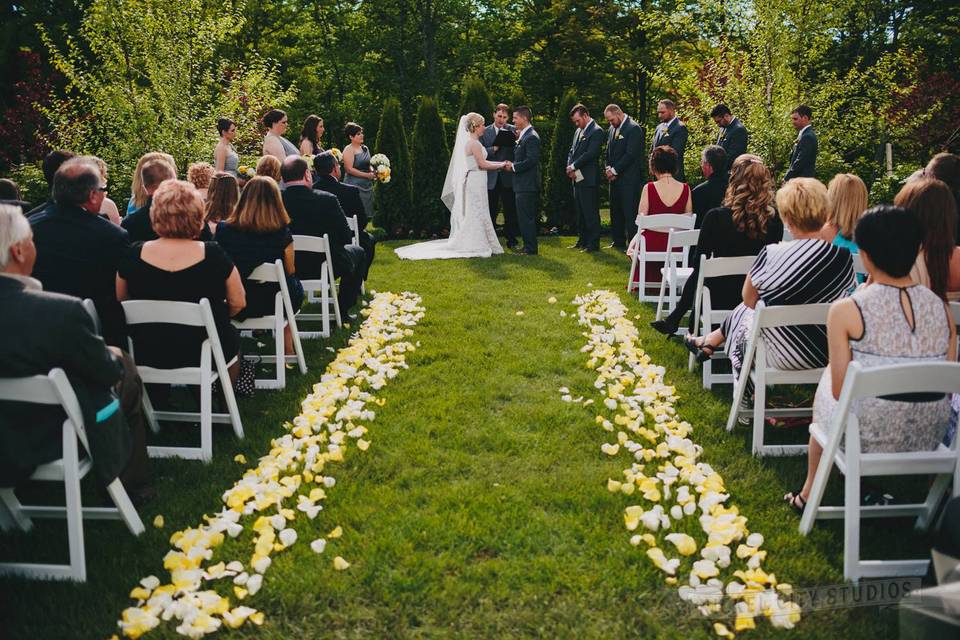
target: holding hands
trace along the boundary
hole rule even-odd
[[[605,166],[605,172],[608,182],[612,182],[617,179],[617,175],[610,166]]]
[[[513,163],[510,161],[506,161],[502,163],[501,169],[505,171],[512,172],[513,170]]]

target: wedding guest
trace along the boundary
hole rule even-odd
[[[656,215],[667,213],[682,214],[692,214],[692,205],[689,186],[673,177],[677,171],[678,154],[671,146],[661,146],[654,149],[649,159],[649,171],[655,180],[646,184],[642,191],[636,221],[639,227],[641,216]],[[662,252],[666,250],[668,233],[646,230],[643,234],[647,251]],[[654,262],[647,260],[645,282],[648,287],[659,286],[661,277],[660,270],[663,262]],[[634,251],[639,251],[638,243],[632,243],[627,253],[632,256]],[[635,272],[631,276],[631,283],[639,283],[639,274]]]
[[[672,100],[664,99],[658,102],[657,114],[660,122],[655,131],[651,149],[655,149],[665,145],[670,147],[676,152],[677,158],[676,179],[681,182],[685,182],[684,161],[685,148],[688,138],[688,131],[686,125],[680,121],[676,114],[676,105]]]
[[[189,165],[187,172],[187,180],[195,186],[202,199],[206,201],[211,180],[215,172],[213,166],[205,162],[196,162]]]
[[[349,142],[343,152],[343,162],[345,174],[343,182],[359,187],[361,197],[368,219],[372,219],[374,211],[374,199],[373,186],[376,175],[371,169],[370,161],[371,155],[368,148],[364,144],[364,132],[361,126],[353,122],[348,122],[344,128],[344,133]]]
[[[955,202],[948,186],[941,181],[931,178],[922,178],[905,184],[895,198],[894,204],[915,213],[919,219],[923,236],[921,247],[911,274],[915,281],[925,286],[945,300],[960,300],[960,248],[955,244],[957,211]]]
[[[0,180],[0,204],[6,204],[20,208],[24,215],[28,215],[31,208],[30,203],[21,200],[18,185],[12,180],[4,178]]]
[[[352,244],[353,236],[336,196],[330,193],[313,189],[311,172],[307,163],[301,156],[285,158],[282,169],[283,178],[287,187],[282,196],[283,204],[290,218],[289,230],[292,234],[319,237],[328,235],[335,276],[340,278],[338,301],[341,315],[345,315],[356,303],[359,296],[364,273],[368,267],[365,250]],[[323,257],[317,253],[301,252],[295,255],[296,271],[300,278],[320,279],[323,267]]]
[[[239,335],[229,320],[246,306],[244,288],[238,271],[225,251],[215,242],[204,242],[196,240],[204,224],[204,205],[196,187],[187,181],[167,180],[156,190],[150,214],[152,225],[158,234],[158,239],[132,244],[120,265],[115,286],[117,300],[164,300],[196,303],[205,297],[209,300],[219,340],[231,377],[235,382],[239,369]],[[128,331],[134,342],[136,361],[140,365],[168,368],[199,366],[200,347],[207,334],[201,328],[164,324],[148,324],[130,327]]]
[[[640,197],[642,162],[644,141],[642,128],[616,104],[609,104],[603,112],[609,126],[607,140],[605,173],[609,186],[610,218],[612,242],[607,248],[624,251],[637,232],[634,212],[638,210]]]
[[[283,136],[288,128],[288,117],[284,111],[277,109],[272,109],[263,116],[262,123],[267,131],[264,138],[262,152],[262,156],[272,156],[281,161],[288,155],[297,155],[299,151],[295,145]]]
[[[67,150],[53,150],[46,155],[42,164],[42,169],[46,183],[47,183],[49,196],[45,202],[27,212],[27,217],[29,218],[54,204],[52,194],[54,177],[58,169],[69,159],[76,157],[74,152]]]
[[[571,248],[577,248],[585,252],[599,251],[600,246],[599,187],[599,169],[597,164],[603,139],[603,131],[591,117],[586,107],[578,102],[570,111],[569,117],[577,128],[567,158],[566,173],[572,184],[578,223],[578,240]]]
[[[830,182],[828,186],[828,219],[821,232],[822,239],[837,246],[845,247],[853,253],[858,253],[858,248],[853,238],[854,230],[860,218],[867,209],[868,194],[866,186],[857,175],[848,174],[837,174]]]
[[[62,164],[54,176],[53,195],[55,205],[32,217],[30,221],[38,254],[33,273],[35,278],[41,281],[45,290],[92,299],[100,318],[104,337],[108,344],[119,346],[123,344],[124,316],[115,296],[114,280],[117,268],[129,242],[127,231],[98,216],[106,189],[96,163],[88,157],[75,157]]]
[[[960,214],[960,156],[950,153],[938,153],[930,160],[924,170],[924,175],[941,180],[946,184],[953,194],[958,214]],[[957,235],[957,244],[960,244],[960,222],[956,225]]]
[[[693,270],[686,282],[676,308],[663,320],[651,322],[651,327],[667,336],[676,333],[682,319],[694,305],[701,255],[708,258],[757,255],[764,246],[781,242],[783,235],[783,224],[774,207],[774,184],[772,174],[760,158],[751,154],[742,154],[731,168],[729,184],[723,199],[723,206],[709,210],[704,217],[698,242],[692,262]],[[733,309],[742,299],[744,275],[706,279],[704,284],[710,291],[713,309]],[[719,164],[723,159],[721,147],[713,146],[707,148],[721,150],[712,159]],[[691,315],[690,330],[695,330]]]
[[[239,156],[232,144],[236,137],[237,133],[237,128],[235,122],[228,118],[219,118],[217,121],[217,128],[220,138],[214,152],[214,165],[215,171],[223,171],[237,177],[239,162]]]
[[[251,179],[244,188],[234,212],[217,226],[216,239],[234,262],[243,280],[246,293],[246,306],[236,317],[240,319],[270,315],[274,310],[275,298],[280,286],[276,283],[247,281],[248,276],[263,263],[273,263],[278,259],[282,260],[294,312],[300,309],[303,299],[303,289],[296,275],[293,241],[289,228],[290,219],[284,207],[276,181],[263,175]],[[292,335],[288,326],[284,332],[285,354],[294,354]]]
[[[692,207],[692,212],[697,215],[695,227],[700,229],[707,212],[721,205],[727,190],[729,177],[728,168],[733,163],[728,163],[728,159],[723,147],[716,145],[711,145],[704,148],[701,154],[701,168],[705,181],[693,188],[691,193]]]
[[[791,122],[798,135],[791,152],[789,168],[784,178],[784,183],[796,177],[815,177],[816,171],[816,159],[818,151],[818,140],[811,123],[812,111],[809,106],[801,104],[791,112]]]
[[[255,170],[257,176],[263,176],[271,178],[279,185],[281,181],[281,161],[273,156],[263,156],[258,161]]]
[[[226,172],[220,172],[215,174],[208,189],[208,195],[205,206],[205,222],[207,231],[209,235],[208,239],[213,239],[217,224],[221,221],[229,218],[235,208],[240,196],[240,191],[236,177]],[[200,238],[205,239],[202,233]]]
[[[684,341],[688,349],[702,362],[710,358],[718,347],[726,342],[735,378],[742,374],[741,370],[756,304],[761,299],[767,307],[831,302],[847,296],[856,284],[851,254],[847,249],[824,242],[820,237],[820,231],[826,219],[828,204],[826,188],[819,181],[809,178],[797,178],[785,184],[776,194],[776,205],[785,228],[791,233],[792,240],[763,246],[743,285],[742,302],[718,329],[704,337],[686,336]],[[781,370],[799,370],[823,367],[827,362],[826,333],[822,326],[806,325],[764,330],[768,363]]]
[[[749,134],[745,126],[733,115],[726,104],[721,103],[714,108],[710,115],[720,130],[716,144],[724,149],[728,162],[727,167],[731,166],[737,157],[745,153],[747,149]]]
[[[517,223],[516,204],[512,187],[513,179],[512,173],[504,171],[488,171],[487,176],[488,205],[491,218],[495,228],[498,211],[502,204],[504,219],[503,230],[508,248],[515,249],[518,245],[519,228]],[[513,161],[515,143],[497,145],[496,141],[502,131],[515,138],[515,127],[508,122],[510,113],[508,105],[501,103],[496,106],[491,124],[486,127],[480,139],[487,152],[487,159],[491,161]]]
[[[115,202],[106,195],[105,195],[99,214],[111,222],[117,225],[121,225],[121,220],[118,208]],[[98,157],[92,157],[98,167],[102,181],[105,186],[108,184],[108,168],[105,162]]]
[[[150,495],[142,402],[142,385],[133,360],[119,349],[107,347],[96,333],[93,320],[79,298],[42,291],[40,281],[30,277],[37,257],[29,223],[18,208],[0,204],[0,306],[4,311],[0,315],[0,377],[23,377],[48,374],[51,369],[60,368],[64,370],[77,397],[84,420],[93,465],[101,482],[106,485],[119,476],[134,504],[140,503]],[[62,432],[64,416],[61,407],[3,401],[0,405],[0,487],[13,487],[30,476],[38,465],[62,458]],[[94,225],[119,234],[121,230],[90,212],[84,212]],[[84,174],[88,180],[98,180],[97,169],[92,165]]]
[[[177,173],[177,167],[174,159],[171,155],[161,152],[148,152],[139,159],[135,168],[132,179],[132,195],[127,205],[126,216],[147,204],[149,196],[144,187],[142,181],[142,170],[144,165],[148,162],[155,160],[163,160],[167,162],[173,171],[175,177]]]
[[[367,279],[370,266],[374,261],[376,241],[371,233],[365,231],[368,221],[358,187],[340,181],[340,166],[336,159],[331,152],[327,151],[314,157],[314,189],[327,192],[336,196],[343,212],[347,216],[355,217],[358,221],[359,241],[366,254],[365,266],[362,275],[363,280]]]
[[[146,162],[142,165],[140,184],[147,198],[145,204],[124,218],[121,225],[128,233],[130,242],[139,242],[156,239],[157,235],[151,225],[150,211],[152,204],[152,197],[163,181],[176,179],[176,173],[165,159],[157,158]]]
[[[323,151],[322,138],[325,130],[323,119],[316,115],[311,114],[304,121],[300,136],[299,153],[303,156],[313,156]]]
[[[897,364],[956,360],[956,329],[949,309],[938,295],[911,280],[910,272],[919,251],[923,234],[919,219],[913,212],[885,205],[869,209],[856,225],[854,236],[871,282],[850,297],[833,303],[828,316],[829,365],[823,372],[814,400],[814,422],[830,432],[848,367],[852,361],[868,368]],[[855,411],[859,426],[860,448],[865,453],[881,453],[934,450],[943,438],[950,415],[949,399],[942,394],[911,394],[907,397],[889,396],[858,401]],[[812,436],[809,441],[807,475],[802,487],[785,495],[783,500],[802,514],[821,458],[823,448]]]

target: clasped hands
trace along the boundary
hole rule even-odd
[[[504,161],[501,167],[501,170],[512,172],[513,170],[513,163],[510,161]]]
[[[616,180],[618,176],[614,172],[612,167],[606,165],[605,172],[608,182],[612,182]]]

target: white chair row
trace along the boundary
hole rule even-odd
[[[295,252],[305,252],[318,253],[324,255],[324,264],[320,278],[300,280],[308,303],[320,305],[320,313],[310,313],[302,312],[297,316],[301,322],[321,322],[321,331],[299,331],[299,337],[304,339],[325,338],[331,336],[331,321],[335,322],[338,328],[342,326],[342,320],[337,300],[337,288],[328,234],[321,237],[298,235],[293,236]],[[351,227],[354,231],[355,241],[359,247],[359,237],[355,218],[347,216],[348,222],[353,220]]]

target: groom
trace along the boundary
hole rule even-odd
[[[532,111],[528,106],[518,106],[513,113],[513,119],[517,135],[517,141],[514,153],[514,161],[505,166],[505,170],[513,172],[513,189],[515,197],[518,222],[524,245],[521,253],[528,255],[536,255],[538,251],[537,236],[537,226],[540,184],[540,140],[538,134],[531,125]]]

